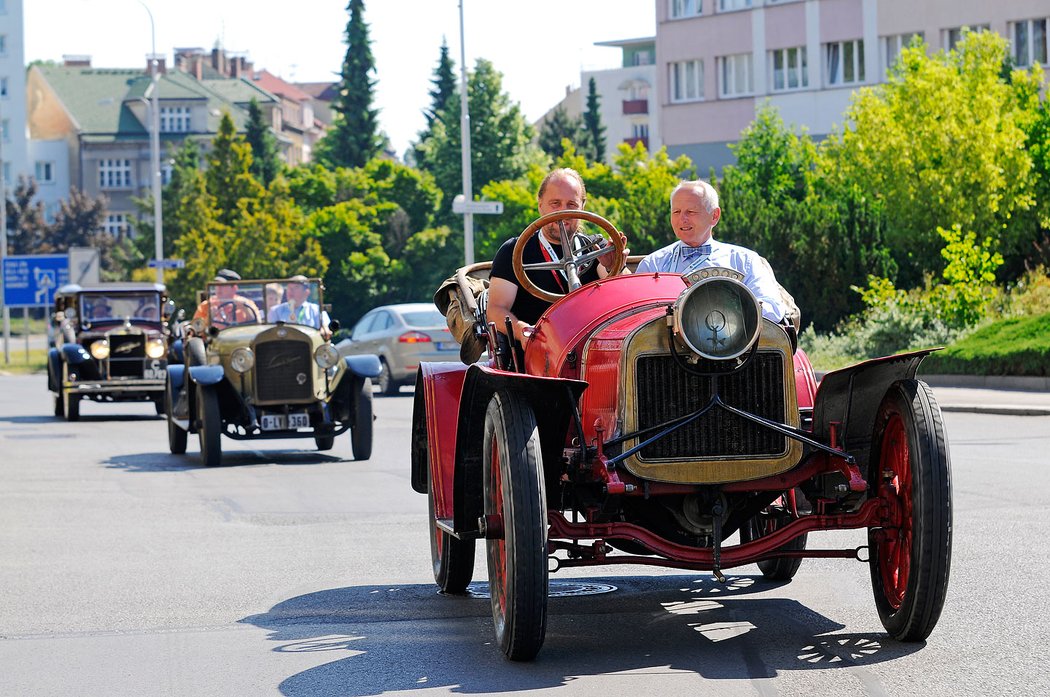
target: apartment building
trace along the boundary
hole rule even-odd
[[[104,229],[115,235],[125,233],[138,212],[134,199],[148,195],[150,187],[150,118],[152,81],[148,69],[115,69],[91,68],[89,57],[67,57],[63,65],[35,65],[29,69],[27,79],[28,124],[38,172],[48,172],[52,180],[40,179],[39,197],[49,218],[53,217],[59,200],[66,198],[72,185],[92,196],[104,195],[110,200]],[[222,84],[214,87],[181,71],[167,71],[162,60],[157,85],[163,181],[167,181],[171,171],[171,155],[187,138],[199,141],[205,150],[215,136],[223,113],[229,111],[239,132],[243,132],[247,118],[247,105],[253,97],[269,112],[279,109],[277,98],[245,79],[217,81]]]
[[[7,191],[13,190],[19,176],[32,176],[26,127],[24,38],[23,23],[23,0],[0,0],[0,142],[0,156],[4,185]]]
[[[973,0],[759,0],[656,0],[656,55],[661,137],[671,156],[688,155],[702,174],[734,162],[728,145],[738,140],[741,132],[753,120],[758,107],[768,100],[788,125],[805,128],[817,139],[840,127],[852,93],[856,88],[881,83],[901,50],[917,34],[932,52],[954,47],[964,27],[998,32],[1010,40],[1013,58],[1017,66],[1047,65],[1047,33],[1050,11],[1048,0],[998,0],[992,3]]]

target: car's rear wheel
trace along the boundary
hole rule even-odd
[[[64,384],[69,381],[69,365],[63,362],[62,383],[59,387],[62,403],[62,410],[67,421],[78,421],[80,416],[80,401],[81,397],[78,393],[65,388]]]
[[[351,440],[352,450],[355,460],[361,461],[368,460],[371,456],[373,444],[373,392],[371,378],[361,378],[361,382],[354,385],[354,409],[353,422],[351,426]]]
[[[174,391],[170,375],[166,379],[164,396],[167,418],[166,417],[169,446],[169,449],[172,454],[185,454],[187,447],[187,432],[174,423]]]
[[[740,530],[741,542],[749,542],[770,534],[783,527],[792,520],[791,514],[782,507],[774,505],[769,507],[743,525]],[[756,564],[765,578],[778,581],[788,581],[796,574],[801,564],[802,558],[787,558],[763,559]],[[804,534],[778,548],[784,551],[800,551],[806,549],[808,535]]]
[[[548,588],[546,504],[539,436],[534,413],[529,405],[509,390],[501,390],[494,395],[488,406],[484,428],[483,474],[484,483],[484,512],[489,525],[501,521],[502,535],[486,540],[490,597],[497,640],[506,657],[517,661],[532,660],[541,647],[545,637]]]
[[[202,463],[207,467],[215,467],[221,465],[221,431],[222,425],[217,392],[215,388],[199,385],[197,391],[198,416],[200,420],[200,424],[198,432]]]
[[[156,396],[152,398],[155,409],[157,415],[164,415],[166,412],[166,408],[164,398],[163,396]]]
[[[389,366],[386,360],[382,358],[380,359],[381,367],[380,375],[378,377],[378,385],[381,393],[385,396],[393,396],[400,393],[400,385],[393,377]]]
[[[447,594],[463,594],[472,579],[475,560],[476,541],[472,539],[459,539],[447,533],[436,524],[436,485],[432,478],[428,478],[428,489],[430,545],[434,578],[441,591]],[[418,445],[427,453],[427,465],[429,474],[429,444],[423,443]]]
[[[950,463],[941,411],[929,387],[917,379],[896,382],[887,392],[879,408],[875,426],[869,479],[874,495],[886,503],[896,524],[869,529],[870,570],[875,600],[881,621],[890,635],[901,641],[923,641],[932,632],[942,611],[949,578],[951,550],[952,506]]]

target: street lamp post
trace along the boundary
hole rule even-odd
[[[468,106],[468,85],[465,49],[463,10],[463,0],[459,1],[460,22],[461,50],[461,143],[463,196],[468,205],[473,200],[472,191],[471,154],[470,133],[470,122]],[[464,231],[465,265],[474,264],[473,215],[468,208],[463,217],[464,221]]]
[[[140,4],[146,9],[151,23],[151,46],[150,65],[151,83],[147,96],[151,98],[150,119],[150,133],[151,189],[154,207],[155,258],[157,262],[156,279],[159,284],[164,282],[164,269],[162,263],[164,258],[163,243],[160,156],[159,134],[160,128],[158,93],[159,72],[156,55],[154,18],[148,6],[140,0]]]

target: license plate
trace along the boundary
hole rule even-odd
[[[449,351],[454,350],[458,350],[459,346],[456,342],[436,342],[436,346],[437,350],[442,351],[444,350]]]
[[[305,413],[292,413],[287,415],[281,414],[266,414],[261,417],[261,429],[267,431],[306,428],[310,427],[309,416]]]

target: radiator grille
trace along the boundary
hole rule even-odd
[[[255,368],[256,374],[257,398],[258,402],[291,401],[310,401],[313,396],[313,365],[309,343],[298,341],[282,341],[281,340],[256,344],[257,359]]]
[[[131,335],[110,335],[108,338],[110,346],[110,351],[108,371],[110,378],[117,378],[128,377],[141,378],[143,374],[144,360],[146,356],[145,350],[146,336],[139,334]]]
[[[639,454],[644,459],[661,459],[776,456],[788,449],[785,437],[720,408],[715,407],[691,423],[642,449]],[[707,403],[712,396],[711,379],[684,372],[669,355],[641,356],[637,362],[638,428],[642,429],[660,424],[695,411]],[[717,378],[718,390],[722,401],[734,407],[779,423],[784,423],[784,373],[781,353],[759,353],[740,372]]]

